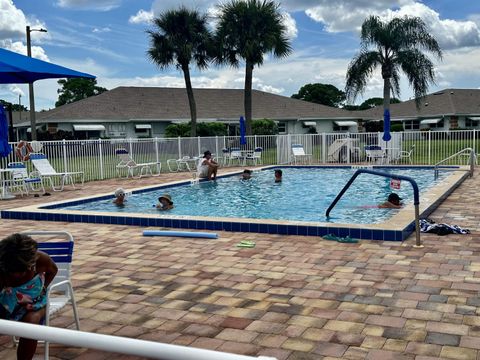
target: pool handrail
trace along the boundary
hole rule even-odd
[[[420,240],[419,208],[419,189],[417,184],[415,180],[410,177],[401,175],[397,175],[378,171],[366,169],[358,169],[346,184],[336,197],[328,208],[326,212],[326,217],[329,218],[330,212],[358,176],[363,173],[380,176],[393,179],[397,179],[407,181],[412,185],[414,196],[415,219],[415,223],[416,243],[414,247],[423,247]]]
[[[47,341],[51,343],[56,343],[70,346],[87,348],[147,358],[166,360],[266,360],[276,360],[276,357],[242,355],[217,351],[177,345],[160,343],[137,339],[73,330],[6,320],[0,320],[0,334]]]
[[[470,177],[473,177],[475,164],[476,162],[476,158],[477,158],[475,150],[472,148],[465,148],[448,157],[438,162],[434,165],[434,176],[436,180],[438,178],[439,166],[443,163],[453,158],[463,154],[467,152],[469,152],[469,163],[470,167],[469,174],[470,172]],[[451,168],[448,169],[451,170]]]

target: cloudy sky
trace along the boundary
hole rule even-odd
[[[421,16],[444,50],[444,61],[436,63],[437,83],[431,90],[447,88],[480,88],[480,6],[476,0],[282,0],[281,7],[294,50],[290,57],[280,60],[267,58],[263,66],[254,70],[254,88],[287,96],[293,95],[303,85],[310,82],[330,83],[343,90],[347,65],[359,48],[359,28],[366,17],[373,14],[389,19],[394,16],[410,15]],[[184,87],[183,75],[174,68],[162,72],[146,58],[149,43],[146,29],[152,29],[150,21],[156,14],[181,4],[214,14],[218,1],[204,0],[26,0],[0,0],[0,46],[26,55],[25,26],[48,29],[48,33],[32,32],[33,56],[97,76],[98,84],[109,89],[119,86],[155,86]],[[193,87],[243,88],[244,71],[242,67],[237,69],[212,67],[204,72],[192,71]],[[36,109],[51,109],[58,97],[56,80],[42,80],[35,84]],[[28,104],[28,88],[23,85],[0,85],[0,98],[17,104],[20,94],[22,104]],[[382,80],[378,73],[370,82],[364,97],[382,97]],[[404,80],[401,85],[402,101],[411,98],[412,93]]]

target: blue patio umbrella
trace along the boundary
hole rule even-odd
[[[388,109],[385,109],[384,112],[384,133],[382,139],[387,142],[391,140],[390,127],[390,113]]]
[[[36,80],[52,78],[89,78],[94,79],[95,77],[89,74],[80,72],[61,66],[26,56],[4,49],[0,49],[0,84],[29,83],[35,82]]]
[[[0,105],[0,157],[5,157],[9,155],[12,150],[10,145],[8,143],[8,124],[6,114],[4,109],[2,105]]]
[[[246,138],[246,127],[245,120],[243,116],[241,116],[240,119],[240,143],[241,145],[245,145],[247,143]]]

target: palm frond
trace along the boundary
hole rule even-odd
[[[348,101],[352,101],[365,90],[366,85],[369,78],[372,74],[374,69],[381,64],[380,54],[375,51],[363,51],[356,55],[348,66],[346,80],[345,92]]]

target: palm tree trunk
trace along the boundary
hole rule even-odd
[[[196,136],[196,128],[197,120],[196,105],[193,91],[191,83],[190,74],[188,64],[184,66],[182,66],[182,70],[183,70],[186,87],[189,104],[191,116],[191,136],[194,137]]]
[[[252,85],[253,69],[254,65],[248,61],[246,63],[245,85],[244,90],[244,105],[246,125],[246,135],[252,135],[252,126],[251,122],[252,120]]]
[[[390,109],[390,94],[391,96],[390,87],[390,79],[391,78],[387,77],[385,78],[384,79],[383,99],[383,103],[384,111]]]

